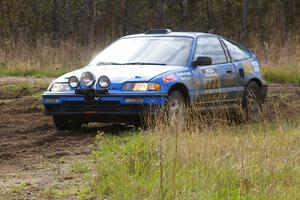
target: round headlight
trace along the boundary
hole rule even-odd
[[[92,73],[90,72],[84,72],[83,74],[82,72],[81,79],[81,83],[85,86],[89,87],[93,85],[95,81],[95,79]]]
[[[69,79],[68,84],[69,82],[70,87],[75,88],[77,87],[79,82],[78,81],[77,77],[75,76],[71,76]]]
[[[105,88],[106,88],[110,85],[110,81],[108,77],[106,76],[101,76],[98,81],[98,82],[100,86],[100,87]]]

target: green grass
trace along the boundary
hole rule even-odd
[[[12,188],[10,192],[12,193],[19,194],[20,194],[24,191],[25,191],[28,186],[30,186],[30,183],[26,182],[23,182],[17,185],[13,188]]]
[[[47,199],[59,199],[66,198],[72,196],[76,196],[78,193],[78,189],[77,187],[64,189],[58,187],[53,186],[53,187],[46,188],[42,193],[43,194],[41,195]]]
[[[87,163],[83,163],[82,162],[78,163],[75,163],[72,167],[72,172],[81,174],[85,174],[91,171],[90,167]]]
[[[38,69],[34,68],[30,69],[26,69],[14,68],[0,68],[0,76],[18,76],[27,77],[27,76],[39,78],[50,77],[57,77],[62,75],[70,71],[72,70],[67,68],[55,69],[42,69],[44,68]]]
[[[1,85],[0,88],[2,90],[5,92],[11,92],[18,93],[24,91],[28,91],[40,88],[45,88],[45,84],[44,86],[40,86],[40,83],[39,86],[34,86],[36,85],[25,83],[21,84],[17,83],[19,84],[13,84]]]
[[[300,122],[280,121],[276,123],[272,122],[235,126],[212,127],[186,133],[177,133],[166,130],[155,131],[151,133],[137,132],[129,133],[118,136],[106,135],[98,135],[99,150],[93,152],[92,157],[96,171],[92,171],[86,185],[80,192],[81,199],[93,198],[106,199],[300,199],[300,149],[299,145],[300,131]]]
[[[281,67],[267,67],[263,68],[263,71],[264,77],[268,83],[272,83],[291,84],[300,84],[300,66],[285,66]]]
[[[25,83],[13,83],[0,85],[0,92],[4,92],[7,95],[15,96],[18,95],[25,95],[29,96],[30,95],[37,98],[41,98],[42,93],[46,90],[49,84],[50,83],[37,83],[39,84],[33,83],[29,83],[23,82]]]

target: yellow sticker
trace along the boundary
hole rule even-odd
[[[248,74],[253,73],[253,67],[251,63],[252,62],[244,62],[243,64],[244,66],[244,70],[245,74]]]

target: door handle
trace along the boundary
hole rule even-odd
[[[227,68],[226,71],[228,73],[232,73],[232,69],[231,68]]]

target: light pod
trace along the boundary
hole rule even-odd
[[[81,76],[81,80],[80,78],[82,84],[85,86],[89,87],[93,85],[95,83],[95,79],[93,74],[92,73],[87,71],[88,72],[83,72]]]
[[[110,84],[110,81],[108,77],[106,76],[101,76],[100,78],[99,76],[98,82],[101,88],[108,88]]]

